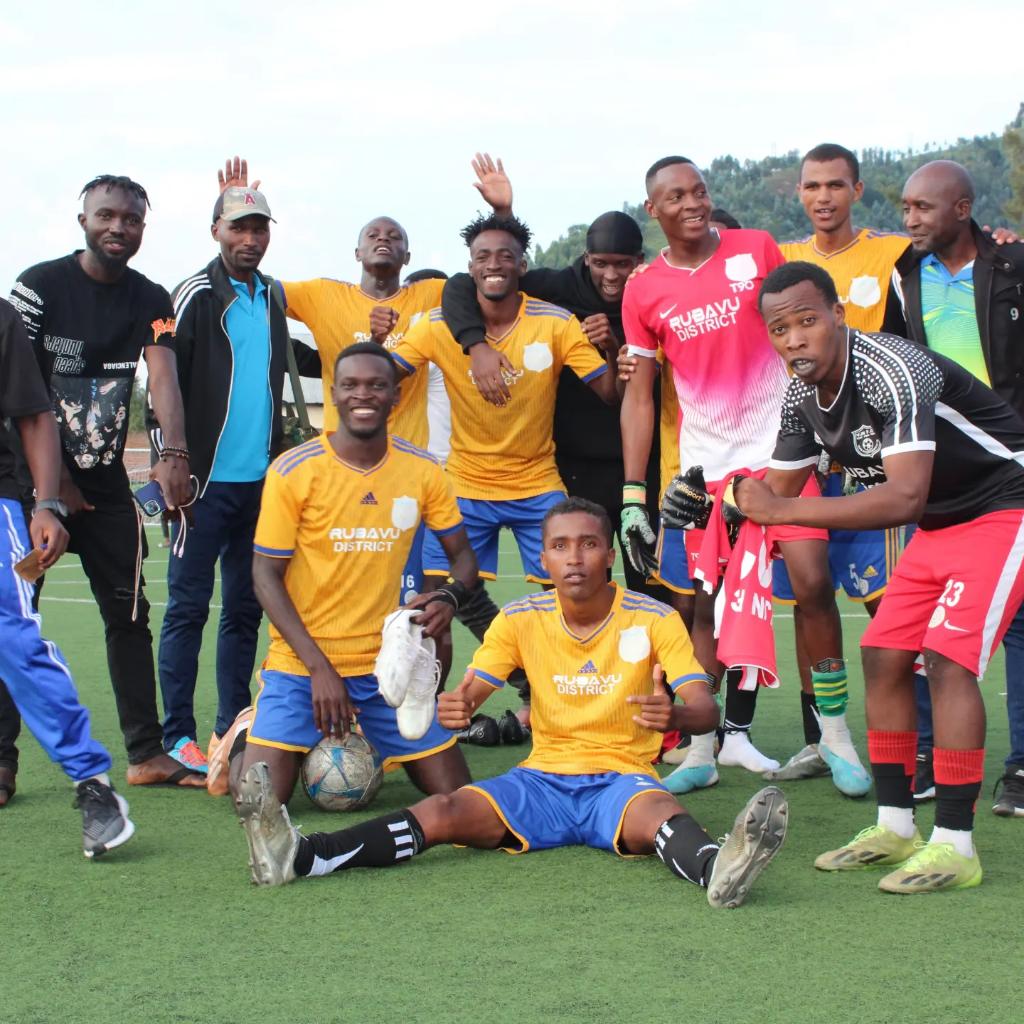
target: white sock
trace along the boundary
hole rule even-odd
[[[831,751],[844,759],[857,764],[861,763],[852,739],[847,723],[845,713],[835,716],[819,715],[822,732],[822,741]]]
[[[712,732],[692,737],[690,747],[683,764],[687,767],[694,767],[700,765],[714,764],[714,748],[716,733]]]
[[[77,780],[74,784],[76,786],[84,782],[94,779],[98,781],[109,788],[111,785],[109,774],[105,772],[101,773],[98,773],[85,779]]]
[[[956,830],[935,826],[929,840],[929,844],[947,843],[952,845],[959,855],[969,858],[974,855],[973,831]]]
[[[781,766],[778,761],[767,757],[755,748],[746,732],[726,732],[718,760],[720,765],[731,766],[739,766],[756,773],[777,769]]]
[[[904,808],[879,805],[877,824],[895,833],[906,840],[912,838],[915,832],[914,813],[913,808]]]

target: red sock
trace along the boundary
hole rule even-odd
[[[918,732],[898,732],[874,730],[869,729],[867,735],[868,739],[869,761],[873,764],[898,764],[903,766],[904,774],[911,776],[915,775]]]

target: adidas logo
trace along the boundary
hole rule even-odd
[[[368,505],[377,506],[378,502],[372,492],[368,492],[361,500],[360,505]]]
[[[597,674],[598,671],[592,660],[588,660],[578,671],[579,675]]]

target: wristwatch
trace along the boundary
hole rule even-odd
[[[66,504],[58,498],[47,498],[45,499],[38,499],[35,503],[32,512],[33,517],[38,512],[44,510],[50,511],[62,517],[68,517],[68,510]]]

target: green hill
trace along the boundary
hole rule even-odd
[[[902,230],[900,198],[904,182],[915,169],[932,159],[953,159],[969,169],[977,189],[975,216],[980,223],[996,226],[1010,222],[1019,225],[1024,206],[1024,103],[1019,114],[1003,135],[976,136],[946,147],[928,146],[920,151],[863,150],[858,154],[865,191],[855,215],[855,224],[886,230]],[[784,155],[741,161],[729,155],[714,159],[709,167],[703,169],[715,206],[726,209],[744,226],[767,230],[779,241],[803,238],[809,233],[808,223],[795,194],[801,154],[794,150]],[[571,225],[563,235],[545,247],[537,245],[533,261],[536,266],[563,267],[584,251],[586,224]],[[622,210],[635,218],[643,228],[646,256],[653,257],[666,242],[658,224],[649,218],[641,205],[624,204]]]

